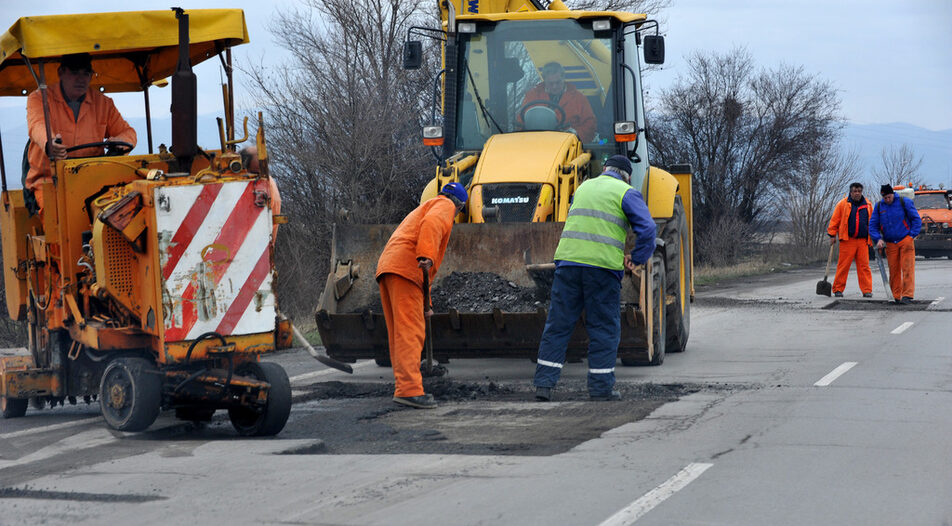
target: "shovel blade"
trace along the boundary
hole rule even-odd
[[[826,280],[822,280],[817,283],[816,288],[816,295],[822,295],[830,297],[832,296],[832,284]]]

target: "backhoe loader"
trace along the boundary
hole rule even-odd
[[[442,68],[434,82],[441,118],[422,128],[423,143],[432,146],[437,163],[435,176],[422,192],[422,201],[432,198],[448,182],[462,182],[471,198],[457,220],[434,290],[451,274],[464,277],[490,272],[515,289],[535,291],[540,301],[519,309],[490,308],[474,312],[450,304],[432,316],[432,356],[443,362],[451,358],[535,357],[547,314],[545,301],[554,271],[553,257],[575,189],[585,178],[600,175],[604,161],[616,153],[627,156],[634,166],[630,184],[644,195],[657,227],[657,248],[650,261],[622,280],[622,332],[618,355],[624,365],[661,364],[666,353],[683,351],[687,343],[693,293],[691,167],[677,164],[666,171],[649,165],[641,75],[640,53],[648,64],[663,63],[664,43],[656,22],[639,13],[570,11],[559,0],[549,3],[491,0],[439,3],[442,28],[410,28],[404,50],[404,68],[418,68],[422,61],[425,36],[441,42]],[[316,322],[328,354],[343,361],[370,357],[385,365],[388,359],[387,334],[374,279],[377,258],[395,226],[335,224],[330,272],[316,312]],[[585,97],[576,109],[564,107],[549,97],[538,98],[548,72],[560,72],[565,83]],[[582,321],[569,342],[568,360],[584,358],[588,341]],[[572,116],[587,104],[591,111],[585,128]],[[635,245],[630,233],[627,251]]]
[[[235,138],[231,47],[249,41],[242,10],[166,10],[20,18],[0,39],[0,95],[22,96],[40,88],[43,99],[47,137],[52,137],[46,89],[58,89],[57,67],[65,54],[90,53],[93,72],[91,87],[107,92],[142,91],[146,108],[148,153],[140,155],[96,156],[52,161],[52,180],[43,184],[44,207],[38,211],[26,207],[30,190],[8,190],[4,171],[0,214],[6,305],[11,318],[28,324],[29,345],[26,354],[0,356],[0,397],[3,418],[22,417],[31,403],[35,408],[97,398],[106,424],[119,431],[140,431],[149,427],[162,409],[174,409],[178,419],[207,422],[217,409],[226,409],[236,430],[243,435],[273,435],[281,431],[289,416],[291,397],[288,376],[280,365],[258,361],[261,355],[290,345],[291,326],[279,316],[273,286],[272,226],[284,219],[272,214],[266,142],[260,113],[256,139],[261,173],[249,173],[235,148],[248,137]],[[196,78],[191,66],[217,56],[225,69],[225,122],[219,119],[219,149],[201,149],[197,143]],[[172,144],[153,151],[148,89],[171,75]],[[107,142],[81,146],[101,148],[114,145]]]

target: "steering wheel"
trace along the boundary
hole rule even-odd
[[[558,122],[556,126],[560,130],[564,127],[566,119],[566,111],[559,105],[546,100],[540,99],[539,100],[531,101],[523,105],[518,112],[518,120],[524,123],[525,121],[525,115],[527,111],[533,107],[542,106],[549,108],[555,111],[559,118]]]
[[[134,145],[124,141],[101,141],[72,146],[66,149],[66,152],[69,153],[78,150],[95,147],[103,147],[107,149],[105,155],[108,156],[116,156],[128,153],[134,148]]]

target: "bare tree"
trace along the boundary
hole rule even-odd
[[[827,227],[836,203],[848,195],[850,183],[859,181],[859,155],[854,151],[840,152],[837,145],[829,144],[819,149],[809,156],[804,164],[802,172],[797,175],[779,205],[788,209],[791,232],[791,242],[804,261],[813,260],[828,249]]]
[[[723,54],[698,52],[688,58],[688,74],[678,79],[673,87],[662,92],[650,124],[648,139],[655,164],[666,165],[689,161],[694,167],[695,208],[699,235],[703,235],[706,228],[716,228],[722,217],[735,218],[753,225],[778,192],[789,189],[812,154],[835,140],[843,123],[838,115],[839,101],[834,88],[830,84],[804,72],[801,68],[782,65],[774,69],[757,71],[748,52],[739,48]],[[719,231],[724,243],[741,243],[743,232]],[[698,256],[702,261],[705,255],[699,246]]]
[[[924,182],[919,172],[923,159],[921,155],[917,157],[912,147],[907,143],[900,146],[884,147],[881,152],[881,159],[882,165],[873,169],[873,175],[876,181],[881,181],[880,184],[907,185],[917,186]]]
[[[590,11],[623,11],[635,13],[645,13],[656,17],[660,13],[671,5],[671,0],[571,0],[564,3],[573,10]]]
[[[268,126],[271,170],[281,189],[284,213],[292,219],[278,235],[279,290],[285,311],[302,313],[314,307],[328,269],[332,224],[340,220],[364,223],[394,223],[417,204],[426,181],[432,177],[432,159],[419,140],[420,126],[432,99],[432,67],[414,71],[402,70],[402,45],[408,27],[422,19],[416,3],[397,0],[304,0],[301,7],[280,12],[271,28],[279,44],[291,52],[294,61],[276,69],[256,68],[249,71],[258,107],[264,108]]]

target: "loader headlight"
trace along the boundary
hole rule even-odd
[[[460,22],[457,27],[459,33],[476,33],[476,24],[472,22]]]
[[[593,20],[592,27],[593,31],[607,31],[611,29],[611,19],[601,19],[599,20]]]
[[[621,121],[614,123],[614,134],[616,142],[621,143],[634,142],[637,138],[637,131],[635,121]]]
[[[423,143],[427,146],[442,146],[444,142],[443,131],[442,126],[423,126]]]

